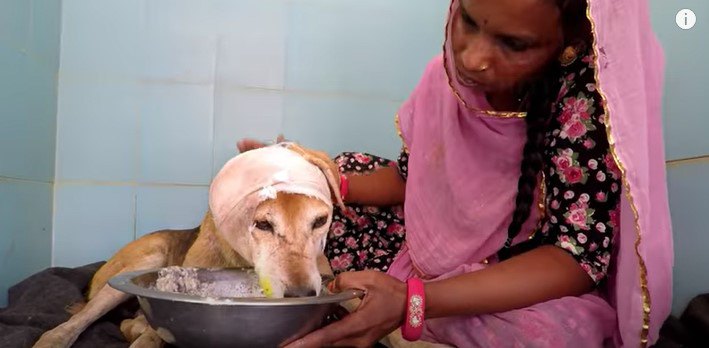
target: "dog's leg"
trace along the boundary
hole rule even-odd
[[[158,231],[144,236],[130,243],[117,252],[112,258],[97,271],[91,282],[88,297],[89,301],[79,312],[75,314],[66,322],[43,334],[34,346],[36,348],[63,348],[71,346],[85,329],[98,319],[121,303],[131,297],[110,287],[107,283],[111,277],[124,272],[163,267],[181,262],[181,253],[188,248],[194,238],[195,231]]]
[[[62,348],[71,346],[83,331],[96,320],[121,303],[131,296],[112,288],[106,284],[96,295],[92,300],[88,302],[84,308],[66,322],[51,330],[42,335],[33,348]]]

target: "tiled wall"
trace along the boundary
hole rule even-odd
[[[74,266],[105,259],[125,243],[148,232],[163,228],[189,228],[197,225],[206,209],[208,183],[223,163],[235,154],[235,141],[247,136],[270,140],[282,131],[287,137],[335,154],[344,150],[364,150],[393,158],[401,147],[393,125],[394,112],[418,80],[425,65],[440,49],[447,2],[439,0],[365,0],[355,1],[311,0],[91,0],[65,0],[63,4],[62,39],[58,116],[56,196],[54,211],[54,265]]]
[[[52,230],[52,183],[54,179],[57,88],[56,78],[59,56],[60,0],[2,0],[0,4],[0,308],[6,304],[8,287],[25,277],[50,265]]]
[[[709,292],[709,253],[705,252],[709,245],[709,235],[704,217],[709,216],[709,205],[705,201],[709,196],[709,139],[706,132],[709,127],[709,120],[705,103],[709,95],[706,83],[709,79],[709,66],[705,63],[709,52],[709,2],[701,0],[684,0],[676,1],[650,0],[654,28],[664,47],[667,63],[665,81],[664,110],[664,125],[668,160],[681,160],[668,166],[668,182],[673,225],[675,253],[673,312],[679,314],[696,294]],[[690,30],[682,30],[675,24],[675,13],[684,8],[692,9],[697,17],[697,24]],[[697,160],[680,161],[691,157],[705,157]]]

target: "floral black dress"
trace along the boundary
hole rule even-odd
[[[546,208],[539,227],[531,242],[537,245],[549,244],[557,246],[569,252],[596,283],[604,279],[610,262],[612,243],[619,227],[621,185],[621,173],[613,158],[607,139],[603,101],[596,88],[593,56],[590,51],[562,68],[562,86],[553,111],[554,115],[545,139],[544,155],[545,159],[544,168],[546,191],[545,202]],[[335,272],[371,269],[386,271],[406,239],[403,207],[368,207],[348,204],[346,212],[336,209],[326,253]],[[404,181],[407,176],[408,153],[405,146],[396,162],[363,153],[345,153],[335,158],[341,171],[350,175],[365,174],[383,166],[396,166]]]

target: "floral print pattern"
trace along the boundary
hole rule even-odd
[[[562,86],[555,109],[558,114],[552,121],[546,140],[546,183],[548,190],[546,215],[542,222],[540,242],[553,244],[569,252],[596,283],[600,282],[607,273],[610,262],[613,236],[618,232],[620,212],[620,180],[622,174],[611,153],[605,130],[602,99],[596,88],[592,55],[590,51],[583,58],[566,67],[561,78]]]
[[[326,248],[325,253],[335,274],[348,271],[371,269],[382,271],[386,271],[403,244],[405,232],[403,207],[373,207],[348,204],[346,210],[342,211],[336,207],[333,216],[333,221],[330,228],[330,234]],[[359,153],[345,153],[339,156],[335,160],[343,173],[365,174],[387,166],[397,167],[402,177],[406,178],[407,170],[408,154],[402,151],[398,161],[391,161],[367,154]]]

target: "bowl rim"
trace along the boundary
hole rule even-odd
[[[140,297],[154,299],[212,305],[243,306],[295,306],[339,303],[358,298],[364,297],[364,291],[355,289],[351,289],[332,294],[321,294],[320,296],[285,298],[247,297],[242,298],[222,297],[205,298],[200,296],[181,293],[165,292],[142,287],[135,284],[132,280],[137,277],[150,273],[157,272],[164,268],[154,268],[150,269],[125,272],[114,276],[108,280],[108,284],[113,288],[122,292]],[[223,268],[219,269],[207,268],[200,268],[201,270],[212,271],[232,271],[246,270],[242,268]]]

